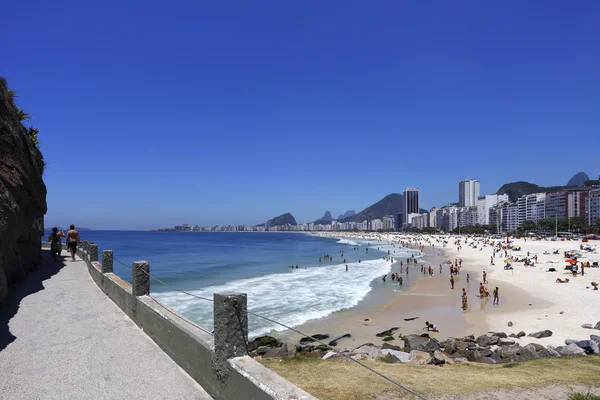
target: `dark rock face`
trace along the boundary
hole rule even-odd
[[[294,217],[290,213],[286,213],[272,219],[267,222],[268,226],[269,227],[276,226],[289,225],[293,225],[293,226],[297,225],[297,223]]]
[[[316,224],[330,224],[333,220],[333,218],[330,212],[328,211],[326,211],[322,217],[314,222]]]
[[[47,210],[46,199],[46,188],[42,179],[43,165],[42,157],[28,136],[26,128],[22,125],[5,80],[0,77],[0,305],[4,301],[8,293],[8,286],[13,283],[26,277],[27,273],[39,265],[41,250],[41,240],[44,228],[43,217]]]
[[[351,217],[355,215],[355,210],[349,210],[344,213],[345,214],[340,214],[337,219],[338,220],[339,220]]]

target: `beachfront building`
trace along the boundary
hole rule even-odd
[[[389,230],[393,230],[395,227],[395,219],[393,215],[384,215],[383,218],[383,228],[381,229]]]
[[[519,220],[518,215],[519,217],[518,203],[504,203],[502,206],[502,223],[503,231],[510,232],[515,232],[519,224]]]
[[[397,213],[395,217],[395,229],[397,232],[402,230],[404,222],[404,214],[402,213]]]
[[[438,208],[434,207],[432,207],[428,215],[428,227],[432,227],[437,229],[437,216]]]
[[[446,214],[446,208],[436,209],[436,216],[435,220],[436,224],[435,227],[440,230],[445,228],[444,222],[445,220],[444,218]],[[446,221],[447,223],[447,219],[446,217]]]
[[[587,222],[589,226],[595,225],[600,218],[600,188],[597,188],[590,191],[585,201],[586,204],[585,209],[585,213]]]
[[[491,207],[490,208],[488,214],[488,225],[496,227],[496,232],[499,233],[503,231],[502,226],[502,213],[503,205],[508,201],[502,201],[504,202],[499,202]]]
[[[526,221],[532,221],[537,223],[540,220],[545,218],[545,205],[546,193],[535,193],[520,197],[517,202],[518,208],[518,226]]]
[[[374,231],[376,231],[384,229],[384,225],[382,220],[380,219],[374,219],[370,221],[370,229]]]
[[[480,195],[480,182],[477,180],[468,180],[470,179],[459,182],[459,207],[470,207],[476,205],[477,200]]]
[[[404,202],[404,209],[403,209],[406,219],[404,222],[410,223],[410,214],[418,214],[420,209],[419,206],[419,188],[411,188],[409,187],[404,190],[403,194]]]
[[[489,225],[491,224],[489,219],[490,209],[494,206],[499,203],[506,202],[509,200],[508,195],[504,194],[504,195],[491,194],[478,197],[476,204],[478,221],[476,222],[480,225]]]

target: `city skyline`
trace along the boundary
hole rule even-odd
[[[326,208],[336,215],[350,209],[360,210],[388,194],[413,184],[420,188],[420,204],[425,208],[456,201],[456,183],[475,175],[481,182],[481,193],[495,193],[504,183],[522,180],[543,186],[564,185],[577,170],[597,175],[595,158],[587,155],[600,144],[597,102],[600,82],[597,78],[600,3],[520,2],[411,3],[387,2],[376,6],[278,2],[264,4],[191,3],[171,8],[155,1],[123,4],[110,0],[101,4],[70,3],[67,14],[53,3],[36,0],[32,3],[11,2],[3,8],[6,37],[2,44],[12,60],[3,64],[2,74],[16,94],[16,104],[33,118],[26,122],[37,129],[46,164],[44,179],[48,189],[47,224],[66,226],[71,223],[97,229],[150,229],[188,220],[204,224],[256,223],[289,211],[302,221],[318,218]],[[566,172],[564,164],[552,161],[563,148],[575,153]]]

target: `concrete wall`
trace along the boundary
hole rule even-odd
[[[220,400],[248,399],[249,400],[290,399],[317,400],[315,398],[247,356],[228,359],[229,369],[227,376],[217,375],[213,366],[214,346],[213,336],[189,324],[183,316],[167,311],[164,306],[148,296],[132,296],[132,285],[112,273],[101,273],[101,263],[91,260],[86,251],[79,249],[78,254],[85,262],[91,277],[102,291],[116,304],[181,367],[194,379],[214,398]]]

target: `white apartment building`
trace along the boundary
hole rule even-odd
[[[394,228],[395,219],[393,215],[384,215],[383,218],[383,229],[389,230]]]
[[[595,225],[600,218],[600,188],[598,188],[590,191],[586,199],[585,203],[586,203],[585,207],[586,217],[588,225]]]
[[[428,215],[428,226],[430,227],[437,228],[438,223],[437,222],[437,215],[438,209],[435,207],[433,207],[430,211]]]
[[[536,193],[534,194],[526,195],[519,198],[517,202],[518,208],[518,225],[519,225],[526,221],[533,221],[537,223],[540,220],[545,218],[545,205],[546,193]]]
[[[480,182],[476,180],[464,180],[459,183],[459,207],[468,207],[476,205],[477,200],[480,195]]]
[[[516,231],[516,230],[519,225],[519,212],[518,203],[504,203],[502,207],[502,221],[503,231],[512,232]]]
[[[490,209],[495,205],[502,202],[506,202],[509,200],[508,195],[504,194],[504,195],[491,194],[478,197],[476,204],[477,208],[477,213],[478,219],[477,223],[480,225],[490,225],[489,213],[490,215]]]
[[[371,222],[371,230],[373,230],[375,231],[384,229],[383,221],[380,219],[373,219]]]

